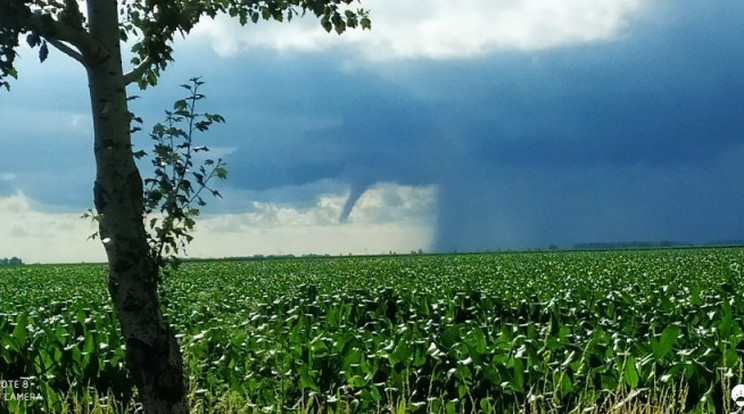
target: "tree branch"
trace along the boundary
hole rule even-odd
[[[46,41],[60,51],[81,63],[84,64],[84,59],[82,54],[78,51],[59,40],[55,39],[46,38]]]
[[[78,27],[73,26],[63,21],[59,21],[48,15],[38,13],[34,13],[27,20],[26,24],[29,29],[38,34],[57,49],[84,65],[86,64],[85,56],[95,56],[100,49],[100,45],[87,33],[82,26]]]
[[[129,72],[124,75],[124,84],[127,85],[138,81],[142,76],[151,66],[153,62],[150,56],[148,56],[138,65]]]

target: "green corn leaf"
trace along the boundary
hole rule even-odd
[[[624,378],[627,385],[634,389],[638,386],[639,381],[639,377],[638,372],[636,368],[636,362],[635,358],[631,355],[629,355],[627,360],[626,360],[624,372]]]

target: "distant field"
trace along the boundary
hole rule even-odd
[[[744,354],[744,248],[514,253],[188,262],[163,286],[164,304],[181,337],[188,373],[193,412],[506,412],[607,412],[615,408],[657,405],[655,412],[733,412],[729,389],[744,380],[741,367]],[[99,265],[0,267],[0,380],[6,392],[0,395],[0,412],[73,411],[111,410],[130,401],[133,391],[122,364],[123,352],[117,333],[118,326],[107,298],[105,266]]]

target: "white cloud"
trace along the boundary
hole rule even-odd
[[[310,254],[377,254],[390,252],[407,253],[412,250],[429,249],[433,235],[433,228],[423,225],[394,223],[386,224],[364,224],[352,223],[344,225],[312,225],[244,228],[241,232],[217,233],[211,232],[206,228],[210,225],[207,221],[220,220],[213,218],[198,224],[196,238],[188,250],[191,257],[236,257],[260,254],[293,254],[297,255]]]
[[[419,187],[413,186],[404,186],[392,184],[379,184],[365,192],[357,202],[349,217],[350,222],[370,224],[381,223],[405,222],[421,224],[432,222],[435,216],[436,186],[430,186]]]
[[[607,41],[618,36],[629,19],[641,10],[641,0],[608,0],[600,2],[593,0],[515,0],[496,2],[489,0],[465,0],[456,2],[445,0],[400,0],[396,1],[366,0],[361,5],[371,11],[372,31],[351,30],[341,36],[326,33],[313,18],[297,19],[289,23],[260,22],[256,27],[243,28],[233,19],[222,17],[215,20],[204,19],[195,29],[194,36],[206,38],[217,52],[223,55],[231,55],[257,48],[277,50],[316,51],[336,45],[348,45],[371,60],[411,58],[428,58],[441,59],[477,56],[497,50],[536,50],[588,42]]]
[[[197,221],[195,240],[186,250],[191,257],[247,256],[257,254],[306,254],[310,253],[331,254],[376,254],[391,251],[404,252],[429,248],[433,235],[433,215],[435,191],[433,187],[418,188],[386,184],[374,187],[360,199],[349,223],[339,224],[338,219],[347,195],[329,194],[319,197],[314,207],[302,208],[270,203],[254,202],[251,211],[242,213],[206,215]],[[26,262],[105,262],[105,253],[99,242],[85,239],[97,230],[91,221],[80,219],[80,212],[61,213],[53,212],[21,193],[0,198],[0,222],[7,224],[0,229],[0,257],[18,256]]]
[[[339,224],[339,217],[349,194],[325,194],[318,197],[314,205],[307,207],[298,207],[283,203],[252,201],[249,211],[233,214],[224,214],[212,215],[210,219],[204,221],[203,227],[209,227],[210,231],[221,232],[241,232],[258,228],[265,229],[281,227],[292,227],[335,226]],[[371,226],[393,223],[422,225],[433,221],[435,205],[436,190],[434,186],[417,187],[385,183],[376,185],[370,189],[359,199],[350,216],[349,221],[360,225]]]
[[[16,179],[16,175],[12,173],[6,172],[1,172],[0,175],[0,181],[12,181]]]
[[[434,207],[436,192],[434,187],[414,187],[386,184],[376,186],[361,197],[347,224],[339,224],[338,220],[347,195],[322,195],[314,206],[307,208],[299,208],[269,203],[253,203],[253,211],[237,214],[222,214],[205,217],[197,226],[197,235],[189,251],[190,255],[212,257],[241,256],[260,254],[306,254],[310,253],[327,254],[374,254],[392,251],[403,252],[428,248],[432,242]]]
[[[29,263],[38,262],[53,262],[57,263],[89,261],[102,261],[106,258],[103,249],[97,242],[85,240],[96,230],[93,224],[80,218],[80,213],[53,213],[45,212],[43,208],[20,192],[12,196],[0,197],[0,222],[7,223],[0,228],[0,257],[11,256],[17,256]]]

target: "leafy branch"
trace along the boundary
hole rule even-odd
[[[172,110],[167,110],[164,123],[158,123],[153,127],[150,137],[154,142],[153,153],[150,161],[154,167],[154,177],[144,179],[144,192],[143,205],[152,257],[161,268],[171,265],[176,267],[178,263],[177,255],[193,240],[192,232],[195,225],[194,218],[200,214],[199,208],[206,205],[204,198],[205,194],[221,198],[220,194],[212,185],[214,179],[223,180],[227,178],[226,163],[220,158],[216,159],[208,158],[201,161],[197,160],[197,154],[210,151],[207,146],[195,146],[194,139],[197,132],[205,132],[215,123],[224,123],[224,119],[221,115],[196,112],[197,103],[206,97],[198,91],[204,83],[200,78],[191,78],[188,83],[180,86],[188,91],[188,96],[175,102]],[[138,151],[133,154],[138,159],[147,156],[146,151]]]
[[[221,198],[221,194],[212,185],[215,179],[223,180],[227,178],[226,163],[220,158],[216,159],[197,157],[198,154],[208,152],[209,148],[205,146],[195,146],[194,141],[197,132],[205,132],[215,123],[225,123],[221,115],[196,112],[197,103],[206,97],[198,91],[204,83],[200,78],[191,78],[188,83],[180,86],[188,91],[188,96],[175,102],[172,110],[166,110],[165,123],[158,123],[152,129],[150,137],[154,142],[151,162],[154,167],[153,177],[144,179],[143,209],[151,256],[160,268],[177,267],[179,263],[177,256],[193,239],[192,232],[195,226],[194,218],[200,214],[199,208],[206,205],[205,194]],[[90,208],[81,216],[99,223],[101,216]],[[143,149],[133,153],[134,158],[141,159],[149,155]],[[142,124],[142,118],[131,115],[131,123]],[[131,133],[142,130],[138,126],[132,126]],[[100,235],[96,231],[88,239],[95,239]]]

